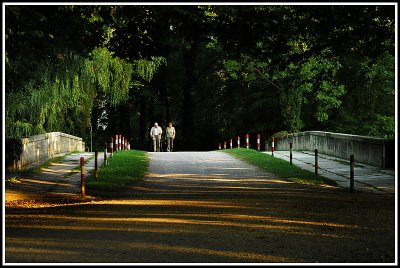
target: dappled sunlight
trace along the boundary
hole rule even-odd
[[[42,168],[42,169],[41,173],[46,174],[63,175],[63,174],[71,172],[71,170],[69,169],[56,169]]]
[[[150,251],[157,255],[168,252],[169,253],[180,254],[185,257],[200,255],[203,263],[207,263],[207,260],[211,257],[222,257],[231,259],[236,259],[237,261],[256,262],[304,262],[304,260],[299,258],[294,258],[264,253],[263,254],[246,251],[237,251],[222,249],[214,249],[197,246],[197,247],[185,245],[176,245],[169,243],[137,241],[127,242],[118,242],[118,244],[114,244],[113,241],[106,240],[102,241],[96,241],[96,243],[91,243],[86,239],[71,239],[69,244],[65,244],[63,240],[55,239],[46,241],[47,246],[43,246],[42,242],[28,237],[25,242],[19,241],[11,241],[15,246],[7,246],[7,253],[24,253],[28,250],[33,254],[49,256],[56,254],[61,256],[65,255],[69,256],[84,252],[95,252],[97,248],[102,247],[113,246],[109,250],[134,252],[139,250],[141,252],[146,251]],[[119,259],[111,262],[115,263],[128,262],[136,262],[137,257],[130,260],[131,261]],[[108,257],[104,255],[104,260]],[[79,244],[79,247],[74,246]]]
[[[56,185],[60,184],[60,182],[43,180],[29,179],[25,179],[25,178],[21,180],[22,185],[23,183],[27,183],[40,184],[45,185]]]
[[[6,250],[8,254],[15,253],[25,254],[28,250],[31,253],[36,254],[40,256],[44,254],[47,255],[47,254],[63,256],[61,255],[68,255],[72,257],[76,255],[76,252],[70,250],[49,248],[40,248],[36,246],[34,244],[31,246],[35,246],[35,248],[18,247],[12,246],[8,246]],[[73,257],[72,259],[71,257],[70,262],[74,262],[74,261]]]
[[[199,174],[183,173],[171,173],[165,174],[153,173],[149,173],[148,172],[147,177],[179,177],[183,176],[188,177],[195,177],[199,176]]]
[[[270,182],[272,181],[264,176],[255,176],[251,177],[241,176],[240,177],[236,175],[234,176],[226,174],[217,176],[215,173],[213,177],[211,174],[204,175],[206,174],[160,174],[150,173],[147,177],[154,178],[169,178],[179,180],[203,180],[201,181],[208,180],[212,180],[223,179],[223,181],[240,183],[241,182]],[[280,180],[276,180],[274,181],[278,181]],[[226,177],[229,176],[229,178]],[[264,179],[259,179],[262,178]]]
[[[181,185],[183,184],[169,184],[170,187],[186,189],[186,188],[189,189],[194,190],[195,188],[204,189],[208,189],[208,191],[202,191],[204,192],[208,192],[212,191],[212,192],[216,191],[214,189],[222,190],[226,190],[222,192],[231,192],[233,191],[228,191],[233,189],[240,190],[257,190],[261,191],[266,190],[276,190],[276,188],[268,187],[262,187],[248,186],[242,185],[244,186],[217,186],[219,185],[212,186],[212,190],[210,186],[206,186],[199,184]],[[147,189],[150,190],[154,191],[154,189]],[[172,190],[176,191],[176,189]]]
[[[239,252],[223,250],[215,250],[207,248],[196,247],[178,246],[166,244],[144,243],[133,243],[128,245],[129,248],[148,249],[154,249],[160,251],[171,251],[179,253],[190,254],[195,254],[214,255],[222,257],[236,258],[240,259],[245,258],[249,260],[255,261],[272,262],[298,262],[302,260],[300,259],[290,258],[268,254],[259,254],[248,252]]]
[[[348,235],[342,235],[331,232],[331,228],[345,228],[350,229],[359,228],[359,226],[326,222],[318,222],[312,221],[287,219],[269,216],[263,216],[240,214],[213,214],[179,213],[166,213],[162,214],[158,213],[141,213],[133,217],[129,215],[122,216],[111,213],[106,213],[108,217],[104,217],[103,213],[86,211],[86,216],[68,215],[59,216],[38,214],[32,215],[25,215],[26,219],[43,220],[53,219],[57,220],[74,221],[74,227],[70,226],[65,228],[66,229],[74,228],[78,222],[83,223],[87,221],[92,222],[89,230],[98,230],[93,225],[98,222],[122,224],[140,223],[143,224],[182,225],[192,225],[230,227],[235,227],[253,230],[265,230],[269,232],[279,232],[310,236],[325,236],[335,238],[353,239]],[[7,216],[6,227],[23,228],[37,228],[35,225],[21,225],[13,226],[14,215]],[[58,225],[50,228],[56,229],[60,226],[59,230],[64,229],[62,225]],[[38,228],[47,228],[46,225],[40,225]],[[324,233],[324,228],[327,228],[328,233]],[[80,230],[81,226],[77,226],[76,230]],[[116,230],[114,225],[110,230]],[[321,229],[312,228],[317,226]],[[89,214],[97,214],[92,216]],[[132,231],[137,231],[133,228]]]
[[[75,165],[63,163],[54,163],[54,162],[50,165],[53,166],[60,166],[71,167],[75,167],[76,165],[75,163]],[[44,170],[44,168],[41,169]]]
[[[109,231],[116,232],[114,231],[122,232],[126,232],[149,233],[166,234],[199,233],[194,230],[181,230],[183,229],[176,230],[165,228],[158,228],[140,227],[136,226],[131,228],[125,226],[117,227],[119,226],[107,227],[101,227],[89,225],[82,226],[80,225],[63,225],[60,224],[56,225],[21,225],[15,226],[12,228],[21,229],[25,228],[30,229],[34,229],[32,228],[39,229],[58,230],[81,231]]]

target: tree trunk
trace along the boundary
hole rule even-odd
[[[192,48],[186,52],[184,60],[186,69],[186,73],[187,79],[184,85],[183,94],[183,124],[182,128],[183,132],[183,145],[186,150],[194,150],[194,135],[193,135],[195,131],[194,126],[194,107],[193,96],[194,88],[196,81],[194,70],[195,58],[195,48],[193,45]]]
[[[147,114],[147,101],[145,97],[143,96],[141,96],[140,105],[140,109],[139,128],[139,141],[143,144],[145,144],[146,140],[147,128],[146,130]]]

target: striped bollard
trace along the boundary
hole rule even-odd
[[[271,149],[272,153],[272,156],[274,156],[274,145],[275,139],[276,138],[272,137],[272,145]]]
[[[290,165],[292,165],[292,161],[293,157],[292,152],[293,144],[294,143],[290,142]]]
[[[115,140],[115,150],[117,153],[118,149],[118,135],[116,135]]]
[[[249,149],[249,134],[246,134],[246,148]]]
[[[224,149],[226,149],[226,141],[224,141]]]
[[[237,148],[240,148],[240,136],[238,136],[237,141]]]
[[[119,150],[122,150],[122,143],[121,145],[122,140],[121,139],[122,135],[119,135],[118,146],[119,146]]]
[[[107,142],[105,142],[104,147],[104,166],[108,165],[107,164]]]
[[[113,155],[113,138],[111,137],[110,149],[111,151],[111,158]]]
[[[221,150],[221,143],[219,143],[219,145],[218,149]]]
[[[234,148],[233,147],[233,143],[231,138],[230,140],[230,149]]]
[[[125,138],[126,137],[122,136],[122,150],[125,150]]]
[[[260,151],[260,135],[258,132],[257,137],[257,150]]]

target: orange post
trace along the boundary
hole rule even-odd
[[[95,177],[97,180],[98,176],[98,151],[96,148],[95,153]]]
[[[85,186],[84,169],[84,157],[82,157],[80,158],[81,172],[81,198],[85,198],[86,197],[85,192]]]

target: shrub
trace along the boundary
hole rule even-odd
[[[19,138],[6,138],[5,143],[6,152],[5,153],[6,162],[10,163],[11,162],[15,160],[18,161],[20,160],[22,152],[23,152],[23,147],[22,140]]]
[[[286,131],[280,131],[278,132],[277,132],[271,135],[268,139],[269,144],[271,141],[272,143],[272,137],[276,138],[274,139],[276,140],[282,138],[286,138],[290,133]]]

